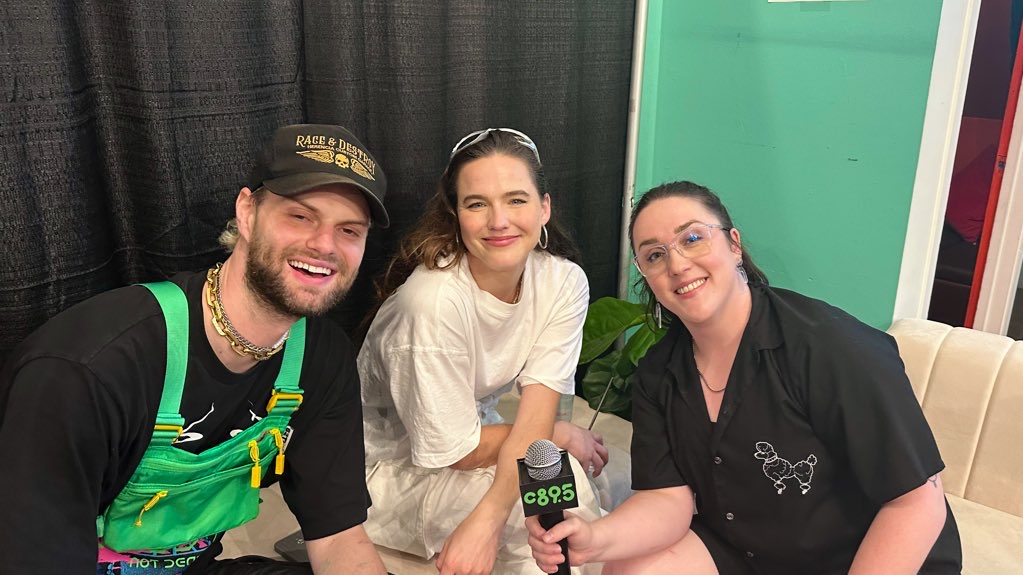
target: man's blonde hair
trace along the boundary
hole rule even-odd
[[[232,253],[237,244],[240,234],[239,234],[237,218],[231,218],[226,224],[224,229],[218,237],[218,241],[223,248],[229,253]]]
[[[228,253],[232,253],[236,246],[240,236],[237,218],[231,218],[226,224],[224,229],[218,237],[218,242]],[[261,186],[252,192],[252,199],[254,208],[259,206],[268,190]]]

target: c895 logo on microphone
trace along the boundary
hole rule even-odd
[[[546,487],[542,487],[535,491],[528,491],[523,496],[523,502],[528,505],[537,505],[542,507],[551,504],[557,504],[563,502],[569,502],[575,499],[574,485],[571,483],[565,483],[560,486],[554,485]]]

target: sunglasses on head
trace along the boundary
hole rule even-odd
[[[542,165],[536,144],[525,134],[519,131],[508,128],[488,128],[481,130],[475,131],[465,136],[453,147],[449,158],[449,162],[458,154],[468,148],[484,140],[493,132],[500,132],[511,134],[518,143],[532,151],[536,159],[538,164]]]

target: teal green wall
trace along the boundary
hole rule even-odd
[[[870,0],[851,2],[769,3],[765,0],[654,0],[650,2],[641,105],[636,187],[639,193],[666,181],[688,179],[706,185],[721,195],[755,260],[767,273],[772,283],[829,301],[877,327],[886,328],[891,322],[918,156],[941,5],[940,0]]]

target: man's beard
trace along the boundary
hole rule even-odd
[[[315,302],[303,302],[290,293],[284,277],[277,266],[282,264],[287,265],[287,260],[296,258],[287,257],[283,253],[275,254],[267,243],[254,236],[250,243],[247,257],[245,277],[246,283],[255,295],[272,310],[283,315],[294,317],[316,317],[324,314],[344,299],[354,282],[355,274],[350,272],[344,261],[339,258],[333,261],[337,266],[335,285]]]

